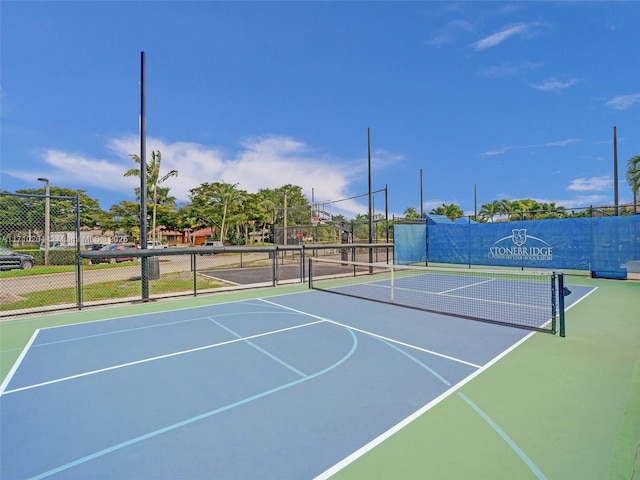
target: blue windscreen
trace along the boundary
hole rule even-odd
[[[399,265],[417,263],[426,263],[427,258],[426,247],[426,224],[398,224],[394,225],[394,263]]]
[[[612,272],[621,271],[640,263],[640,215],[614,217],[554,219],[488,223],[429,223],[426,234],[427,242],[428,262],[441,263],[532,268],[571,269]],[[395,237],[396,250],[403,251],[403,263],[411,263],[407,250],[397,245],[404,237]],[[417,243],[416,239],[412,237],[412,244]]]

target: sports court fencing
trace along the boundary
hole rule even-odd
[[[274,227],[274,233],[273,240],[276,245],[298,245],[304,243],[322,244],[327,243],[333,244],[338,243],[369,243],[369,223],[358,221],[333,221],[328,219],[305,225],[297,225],[285,227]],[[372,229],[371,238],[373,243],[380,242],[388,242],[392,241],[393,230],[386,219],[375,219],[372,223]]]
[[[19,254],[30,255],[33,259],[33,265],[56,265],[73,263],[74,255],[72,251],[78,248],[82,239],[78,234],[80,213],[78,196],[65,196],[22,194],[14,194],[2,192],[0,196],[0,247],[7,248]],[[4,256],[0,266],[3,271],[14,267],[9,259]]]
[[[563,275],[552,272],[530,272],[477,270],[384,264],[375,264],[318,258],[309,258],[309,287],[323,291],[463,318],[513,326],[552,333],[556,333],[559,324],[560,336],[564,336],[564,295],[570,293],[564,286]]]
[[[394,239],[396,247],[396,263],[409,264],[414,263],[447,264],[472,266],[513,267],[524,269],[560,269],[590,272],[593,277],[614,278],[640,278],[640,215],[608,216],[600,216],[476,223],[468,219],[452,221],[445,218],[428,216],[419,223],[394,225]]]
[[[332,245],[308,245],[269,247],[180,247],[157,250],[132,249],[112,251],[79,250],[79,271],[39,275],[30,274],[0,278],[2,297],[0,304],[0,318],[32,314],[36,312],[83,308],[93,306],[153,300],[163,298],[203,295],[230,290],[267,287],[307,281],[307,258],[322,257],[343,260],[391,263],[393,259],[393,244],[337,244]]]

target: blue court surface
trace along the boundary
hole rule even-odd
[[[344,459],[380,441],[468,381],[529,335],[527,330],[455,318],[314,291],[38,330],[0,388],[0,416],[1,434],[0,479],[76,479],[301,479],[324,478]],[[576,292],[569,301],[576,301],[582,293]]]

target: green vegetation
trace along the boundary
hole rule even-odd
[[[157,211],[160,200],[165,205],[175,206],[175,199],[168,196],[169,188],[159,187],[163,182],[172,177],[178,176],[178,170],[173,170],[160,177],[161,159],[161,152],[159,151],[152,151],[150,160],[146,165],[146,172],[147,190],[151,197],[153,207],[152,218],[152,232],[153,241],[157,240]],[[124,176],[135,176],[140,177],[141,173],[139,168],[134,168],[125,172]],[[129,157],[140,166],[142,161],[138,155],[133,154]],[[141,195],[140,188],[136,188],[136,194],[139,201]]]
[[[12,270],[0,271],[0,278],[19,277],[62,273],[75,272],[77,267],[75,264],[68,264],[66,265],[51,265],[49,266],[37,265],[28,270],[22,270],[18,269]],[[123,266],[130,265],[130,263],[123,263],[111,264],[107,263],[99,264],[89,264],[87,260],[84,260],[82,267],[83,271],[111,268],[119,268]]]
[[[0,311],[28,309],[40,307],[49,307],[56,305],[75,304],[77,299],[77,291],[75,286],[73,287],[46,290],[22,294],[18,296],[1,298]],[[87,284],[82,287],[82,294],[83,302],[136,298],[140,297],[140,279],[131,280],[117,280],[92,284]],[[160,279],[149,282],[149,291],[151,295],[157,295],[170,293],[193,292],[193,275],[189,272],[163,274]],[[219,288],[225,285],[222,281],[198,276],[196,280],[196,287],[198,291]],[[105,264],[96,267],[118,267]]]
[[[634,202],[634,213],[637,213],[637,198],[640,191],[640,155],[635,155],[628,160],[627,168],[625,176],[628,184],[631,188],[633,194]]]
[[[580,209],[574,209],[569,213],[565,207],[552,203],[541,203],[531,199],[521,199],[511,201],[504,199],[490,202],[483,204],[473,219],[478,222],[533,220],[580,217],[601,216],[616,216],[615,207],[592,207]],[[457,204],[443,204],[429,212],[433,215],[443,215],[452,220],[465,216],[462,210]],[[619,206],[618,215],[629,215],[634,213],[634,207],[628,206]],[[407,218],[419,218],[419,214],[411,206],[404,211]],[[636,177],[631,176],[632,179],[637,177],[637,181],[640,185],[640,156],[638,156]]]

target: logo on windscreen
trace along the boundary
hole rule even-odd
[[[517,246],[521,246],[526,243],[527,238],[526,229],[513,229],[512,232],[512,239],[513,243]]]
[[[510,260],[522,260],[549,261],[553,259],[553,247],[545,241],[538,237],[527,235],[527,229],[512,229],[512,234],[496,241],[489,249],[488,257],[491,259]]]

